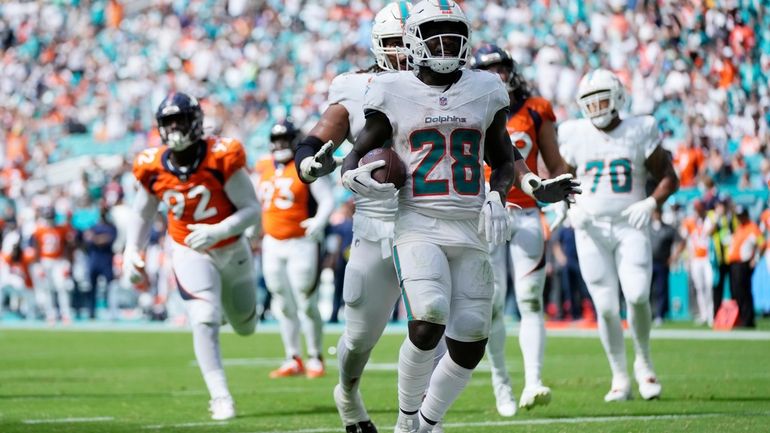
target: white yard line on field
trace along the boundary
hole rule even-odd
[[[276,367],[286,360],[283,358],[258,358],[231,358],[223,359],[223,365],[228,366],[247,366],[270,367]],[[369,362],[366,366],[366,371],[397,371],[398,363],[394,362]],[[491,371],[489,362],[481,361],[474,371],[478,371],[487,372]],[[338,362],[334,359],[327,359],[325,363],[327,367],[338,368]],[[198,364],[195,360],[191,360],[188,366],[197,368]]]
[[[114,417],[90,417],[86,418],[85,417],[81,418],[69,418],[47,419],[34,419],[22,420],[22,424],[49,424],[72,423],[79,423],[100,422],[114,421]]]
[[[206,421],[202,422],[192,422],[176,424],[164,424],[150,425],[142,427],[144,429],[150,429],[155,430],[168,428],[172,427],[176,428],[193,427],[209,426],[226,425],[228,421]]]
[[[745,414],[713,413],[702,413],[700,414],[674,414],[652,415],[638,415],[583,417],[555,418],[521,420],[491,421],[448,423],[443,426],[450,428],[489,427],[564,424],[593,423],[609,423],[625,421],[658,421],[707,418],[720,416],[739,415],[748,415],[765,416],[769,413]],[[335,433],[341,431],[339,426],[332,427],[322,427],[291,430],[253,431],[246,433]],[[218,421],[206,422],[154,425],[150,425],[142,428],[156,430],[161,429],[221,425],[225,426],[226,422]],[[379,427],[384,431],[393,430],[393,426]]]

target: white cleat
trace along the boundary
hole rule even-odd
[[[333,393],[335,404],[341,419],[346,426],[356,425],[361,422],[370,421],[370,418],[366,410],[360,394],[357,390],[352,396],[344,391],[340,384],[337,384],[334,389]]]
[[[613,378],[611,389],[605,396],[604,399],[605,402],[611,402],[626,401],[631,399],[631,386],[629,378]]]
[[[500,416],[505,417],[511,417],[515,415],[517,411],[517,404],[510,385],[506,384],[503,384],[495,387],[496,408]]]
[[[520,398],[519,407],[525,409],[529,410],[537,406],[545,406],[549,404],[551,400],[551,389],[541,384],[533,386],[525,387],[522,392]]]
[[[434,424],[432,431],[431,429],[431,433],[444,433],[443,424],[443,422],[438,422],[435,426]]]
[[[405,414],[399,410],[398,418],[394,429],[394,433],[417,433],[420,427],[419,414],[417,413],[410,415]]]
[[[643,399],[648,400],[656,399],[660,397],[662,390],[662,386],[658,380],[653,370],[643,362],[635,361],[634,366],[636,380],[638,384],[638,389],[640,394]]]
[[[211,413],[211,419],[220,421],[235,418],[235,405],[231,396],[224,397],[218,397],[209,401],[209,410]]]

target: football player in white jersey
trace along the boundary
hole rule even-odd
[[[357,165],[364,154],[389,142],[407,167],[407,182],[399,191],[393,254],[409,319],[408,333],[399,354],[399,414],[395,432],[430,432],[470,380],[471,373],[483,356],[491,318],[492,272],[488,257],[488,242],[501,243],[510,237],[507,215],[501,200],[515,180],[528,192],[547,202],[562,201],[577,190],[568,173],[560,179],[543,181],[529,171],[520,155],[511,144],[505,125],[509,98],[501,79],[487,72],[461,69],[468,59],[470,24],[460,7],[451,0],[426,0],[414,5],[404,28],[404,43],[416,70],[378,74],[369,82],[364,105],[366,121],[343,165],[343,185],[359,195],[375,198],[387,198],[396,191],[393,183],[378,184],[371,177],[371,170]],[[434,350],[446,332],[447,356],[443,356],[433,372]],[[484,189],[483,161],[487,161],[492,169],[489,194]]]
[[[513,187],[506,198],[513,233],[509,249],[514,273],[516,298],[521,317],[519,332],[519,341],[524,361],[525,383],[519,403],[520,407],[530,409],[538,405],[547,405],[551,398],[551,390],[541,382],[541,374],[545,345],[545,327],[543,305],[543,293],[545,281],[545,242],[540,210],[536,200]],[[566,173],[568,168],[559,153],[554,123],[555,117],[551,105],[547,100],[530,94],[525,80],[520,74],[516,63],[506,51],[494,45],[485,44],[475,52],[471,66],[498,74],[507,86],[511,103],[507,126],[512,142],[520,151],[530,170],[537,172],[540,157],[551,176]],[[492,320],[487,351],[498,413],[502,416],[513,416],[516,412],[516,403],[513,397],[510,379],[505,363],[505,328],[503,318],[506,289],[507,269],[505,244],[501,244],[490,251],[495,280],[495,289]]]
[[[609,70],[597,69],[583,77],[578,88],[577,101],[585,118],[561,123],[558,134],[561,153],[583,183],[585,191],[570,209],[569,216],[574,227],[581,271],[597,310],[600,337],[609,361],[613,377],[610,391],[605,395],[605,401],[621,401],[631,398],[631,383],[628,373],[622,327],[620,322],[618,284],[620,283],[626,302],[630,327],[636,355],[634,371],[641,396],[645,399],[657,398],[662,390],[653,368],[649,344],[651,317],[649,298],[652,258],[648,229],[651,213],[678,189],[678,179],[668,155],[660,145],[661,139],[655,119],[650,116],[619,117],[625,98],[625,91],[617,77]],[[649,197],[644,186],[649,175],[658,183]]]
[[[392,258],[393,227],[397,205],[396,194],[391,190],[388,196],[380,200],[355,195],[354,237],[344,278],[343,297],[345,304],[345,330],[338,343],[339,382],[334,389],[334,399],[347,433],[373,433],[377,431],[367,412],[359,391],[361,377],[365,366],[390,317],[392,308],[401,294]],[[411,2],[400,1],[387,4],[375,17],[372,29],[372,49],[377,64],[366,71],[351,72],[339,75],[332,82],[329,93],[329,105],[318,123],[297,148],[295,160],[301,179],[309,182],[332,171],[336,166],[332,157],[333,150],[347,138],[351,143],[365,124],[363,105],[366,87],[374,72],[406,69],[406,56],[397,52],[402,45],[403,24],[412,8]],[[373,169],[382,165],[378,161],[363,169]],[[303,165],[299,155],[306,154]]]

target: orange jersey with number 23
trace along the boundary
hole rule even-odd
[[[172,151],[165,146],[147,149],[137,155],[134,162],[133,173],[142,186],[166,205],[168,209],[168,231],[174,241],[182,245],[186,236],[190,233],[187,224],[216,224],[233,214],[237,209],[227,196],[224,187],[232,174],[246,165],[245,150],[239,141],[227,138],[209,137],[201,148],[195,163],[189,172],[184,173],[170,163],[169,158]],[[220,247],[234,242],[237,238],[233,237],[220,242],[213,247]]]

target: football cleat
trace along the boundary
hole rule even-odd
[[[323,377],[325,374],[325,369],[324,364],[322,360],[318,358],[311,358],[307,361],[306,370],[306,374],[307,378],[313,379]]]
[[[643,361],[637,359],[634,363],[635,378],[638,384],[638,389],[642,398],[646,400],[656,399],[660,397],[662,390],[662,386],[659,382],[652,368]]]
[[[340,417],[345,425],[348,432],[353,428],[352,432],[357,432],[356,428],[363,424],[367,423],[371,424],[371,429],[361,429],[362,432],[376,432],[376,429],[371,422],[361,397],[360,392],[357,391],[352,395],[347,394],[338,383],[334,389],[333,394],[335,403]]]
[[[218,397],[209,401],[209,410],[211,414],[211,418],[218,421],[231,419],[235,417],[235,405],[231,396],[224,397]]]
[[[510,385],[506,384],[503,384],[496,387],[495,388],[496,407],[499,414],[504,417],[511,417],[515,415],[517,410],[516,401]]]
[[[438,423],[434,425],[430,431],[430,433],[444,433],[443,424],[443,422],[438,422]]]
[[[622,377],[618,378],[613,378],[611,389],[605,396],[604,399],[605,402],[609,402],[626,401],[631,399],[631,387],[630,380],[626,377]]]
[[[544,406],[549,404],[551,400],[551,392],[550,388],[540,384],[533,386],[525,387],[522,392],[520,398],[519,407],[529,410],[537,406]]]
[[[278,369],[272,371],[269,375],[270,378],[280,378],[297,376],[301,375],[305,373],[305,369],[301,359],[299,356],[295,356],[290,359],[285,361]]]
[[[420,426],[418,413],[410,414],[406,414],[399,410],[398,418],[394,429],[394,433],[417,433]]]
[[[346,426],[345,429],[346,433],[377,433],[378,431],[374,425],[371,421],[365,421]]]

